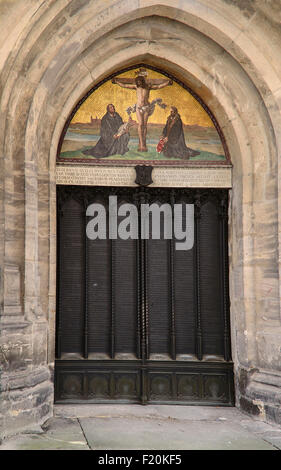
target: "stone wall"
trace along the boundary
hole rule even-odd
[[[56,237],[55,162],[58,143],[65,122],[76,103],[97,82],[123,67],[143,62],[163,68],[191,87],[206,103],[216,117],[225,136],[233,164],[233,186],[230,211],[230,278],[232,345],[235,366],[237,406],[265,420],[280,422],[281,379],[280,266],[280,166],[278,162],[281,143],[281,85],[280,34],[281,0],[212,0],[176,0],[95,0],[0,0],[0,23],[3,41],[0,50],[1,83],[0,162],[1,205],[0,244],[1,274],[1,329],[0,350],[1,370],[0,435],[8,435],[36,423],[41,423],[53,413],[53,372],[56,291]]]

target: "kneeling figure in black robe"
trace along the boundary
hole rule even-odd
[[[189,159],[189,158],[200,154],[200,152],[194,150],[186,146],[185,141],[182,121],[176,107],[171,107],[171,113],[167,120],[166,125],[163,131],[164,144],[163,153],[167,158]]]
[[[123,155],[129,150],[128,145],[129,139],[130,137],[128,132],[125,133],[117,137],[118,130],[123,123],[121,116],[115,111],[115,107],[110,103],[107,107],[107,113],[103,117],[101,121],[100,138],[95,146],[83,151],[83,154],[93,156],[97,158],[101,158],[110,156],[118,154]]]

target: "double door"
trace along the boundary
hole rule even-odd
[[[233,365],[231,359],[229,316],[227,230],[228,191],[224,190],[176,189],[57,186],[57,228],[58,246],[55,398],[57,403],[163,403],[217,405],[233,405]],[[148,208],[152,216],[144,217],[143,207]],[[181,239],[176,238],[180,232]]]

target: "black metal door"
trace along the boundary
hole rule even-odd
[[[230,349],[228,278],[228,241],[227,228],[228,190],[125,188],[58,186],[58,223],[57,324],[55,382],[55,399],[57,403],[102,403],[109,402],[198,404],[207,405],[234,405],[233,372]],[[160,239],[141,238],[141,204],[169,204],[174,222],[174,204],[189,204],[194,206],[194,243],[190,249],[177,251],[175,238],[165,239],[162,226]],[[117,204],[114,215],[117,226],[124,221],[125,212],[120,215],[120,206],[134,203],[139,219],[137,238],[124,240],[110,236],[110,197],[114,196]],[[87,208],[94,203],[100,205],[106,215],[106,229],[99,239],[89,238],[86,228],[92,219],[87,214]]]

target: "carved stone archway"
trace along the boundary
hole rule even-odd
[[[218,0],[211,5],[206,1],[181,3],[152,1],[111,1],[106,7],[99,2],[51,1],[45,2],[19,2],[6,11],[6,28],[11,28],[3,54],[1,114],[2,118],[1,135],[2,241],[0,255],[3,268],[1,291],[3,299],[1,349],[3,368],[1,379],[3,392],[2,413],[6,435],[45,419],[52,414],[53,394],[52,368],[54,359],[54,340],[56,301],[56,252],[55,175],[57,146],[64,124],[74,106],[93,85],[121,67],[143,62],[163,68],[190,86],[206,103],[216,117],[224,133],[234,166],[230,232],[230,277],[233,356],[235,360],[237,405],[266,419],[280,420],[277,404],[280,396],[280,371],[279,232],[278,154],[281,142],[280,135],[280,39],[275,20],[265,7],[253,7],[251,2],[244,2],[242,10],[233,2]]]

